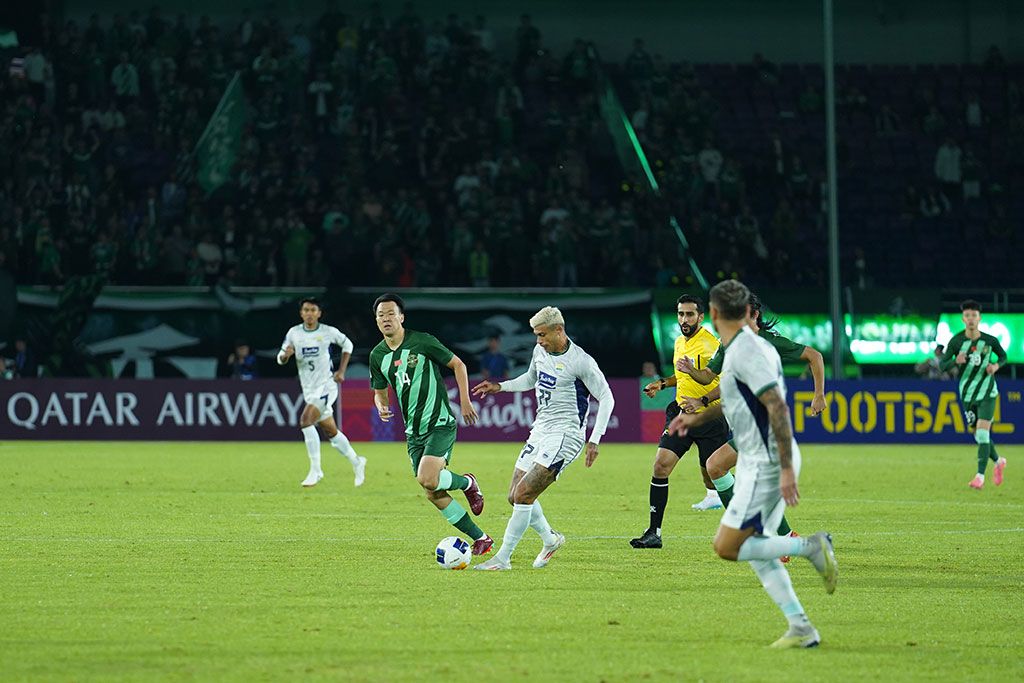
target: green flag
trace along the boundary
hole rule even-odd
[[[197,178],[199,183],[207,192],[211,192],[228,180],[238,152],[243,127],[247,118],[247,103],[239,74],[237,71],[228,86],[197,145],[195,151],[198,162]]]

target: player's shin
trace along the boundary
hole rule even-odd
[[[650,487],[649,499],[650,507],[650,524],[649,529],[660,536],[665,510],[667,505],[669,480],[666,478],[652,477]]]
[[[513,504],[513,511],[505,532],[502,545],[495,557],[501,561],[509,563],[512,553],[530,524],[533,510],[533,505],[521,504]]]
[[[545,545],[553,545],[556,540],[556,536],[553,532],[545,516],[538,499],[532,505],[532,511],[529,524],[540,536],[542,541]]]
[[[478,540],[484,536],[484,533],[473,521],[466,510],[457,502],[453,500],[445,508],[440,511],[447,521],[460,531],[474,540]]]
[[[808,556],[812,551],[806,538],[797,537],[779,537],[749,536],[740,547],[737,556],[737,561],[773,560],[787,555],[794,556]]]
[[[358,462],[358,456],[356,452],[352,447],[346,436],[339,430],[335,436],[330,439],[329,442],[333,448],[334,448],[351,463],[354,465]]]
[[[791,625],[801,626],[808,623],[807,617],[801,604],[793,589],[790,577],[784,566],[776,559],[770,560],[756,560],[749,562],[765,590],[768,594],[779,607]]]
[[[444,468],[439,474],[438,479],[438,483],[434,490],[439,491],[443,490],[445,491],[457,489],[464,490],[469,487],[470,483],[467,477],[454,473]]]
[[[985,474],[992,449],[990,434],[989,430],[985,429],[977,429],[975,433],[975,439],[978,445],[977,457],[978,465],[977,474],[984,476]]]
[[[316,473],[322,472],[321,467],[321,454],[320,439],[316,427],[312,425],[301,429],[310,463],[310,471]]]
[[[735,481],[735,477],[731,472],[727,472],[724,476],[714,479],[712,483],[717,491],[724,507],[727,508],[733,496],[733,492]]]

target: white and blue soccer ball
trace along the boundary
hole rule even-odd
[[[471,559],[471,547],[469,543],[460,537],[450,536],[441,540],[436,549],[436,560],[439,566],[445,569],[456,570],[461,570],[466,568],[470,565]]]

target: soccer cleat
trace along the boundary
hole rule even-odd
[[[831,594],[835,591],[838,575],[838,567],[830,534],[824,531],[820,531],[809,537],[808,541],[815,546],[811,554],[807,558],[814,566],[825,582],[826,593]]]
[[[779,558],[781,563],[788,563],[791,559],[789,555],[786,555]],[[798,533],[792,530],[788,535],[789,537],[794,538],[799,537]]]
[[[984,480],[983,475],[977,474],[972,480],[969,484],[970,487],[979,490],[983,488],[984,484]]]
[[[1000,486],[1003,481],[1003,474],[1007,462],[1005,458],[1000,457],[993,469],[993,481],[996,486]]]
[[[657,534],[654,530],[648,528],[641,537],[632,539],[630,541],[630,545],[634,548],[640,549],[647,548],[662,548],[662,541],[661,536]]]
[[[318,472],[310,471],[307,476],[302,482],[301,485],[304,487],[312,487],[316,485],[322,480],[324,476],[322,472]]]
[[[484,497],[474,474],[467,473],[463,475],[470,481],[470,486],[463,491],[465,495],[471,511],[476,516],[480,515],[484,507]]]
[[[804,648],[810,648],[817,647],[820,643],[820,637],[816,629],[808,623],[806,626],[791,626],[784,635],[770,645],[769,647],[779,649]]]
[[[542,568],[546,566],[551,558],[558,549],[564,545],[565,541],[565,535],[554,531],[555,537],[555,542],[551,545],[544,545],[540,553],[533,563],[533,568]]]
[[[354,475],[354,485],[357,487],[361,486],[365,480],[365,467],[367,462],[367,458],[359,456],[357,460],[357,463],[353,465]]]
[[[472,555],[477,555],[475,556],[483,555],[490,551],[493,545],[493,541],[487,534],[473,542],[472,551]]]
[[[479,564],[473,565],[471,569],[478,570],[503,571],[512,569],[509,561],[503,561],[496,556]]]
[[[708,491],[704,499],[692,505],[692,509],[699,511],[704,511],[724,508],[717,491],[708,490]]]

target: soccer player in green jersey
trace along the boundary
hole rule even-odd
[[[768,341],[776,350],[784,363],[802,361],[808,364],[814,383],[814,396],[811,403],[812,414],[818,416],[826,409],[824,382],[824,364],[822,354],[813,348],[800,344],[780,335],[774,329],[778,319],[764,319],[763,304],[756,294],[750,293],[750,318],[747,323],[756,334]],[[718,491],[723,504],[727,508],[733,494],[735,478],[731,471],[736,466],[738,454],[730,441],[715,451],[707,463],[708,474]],[[704,369],[688,368],[687,372],[697,383],[708,384],[720,374],[724,360],[724,347],[721,347]],[[778,535],[796,535],[783,515],[777,531]],[[683,412],[696,412],[695,408],[703,404],[701,399],[686,398]],[[708,401],[719,399],[720,389],[717,387],[707,394]],[[783,561],[789,561],[787,556]]]
[[[968,427],[975,426],[975,440],[978,445],[978,471],[968,486],[980,490],[984,485],[986,469],[990,459],[994,462],[993,479],[997,486],[1002,483],[1006,459],[998,456],[995,446],[991,440],[991,427],[994,416],[998,391],[994,374],[1007,362],[1007,355],[1000,343],[995,337],[980,330],[981,308],[977,301],[967,300],[960,305],[965,329],[954,336],[947,345],[941,366],[944,371],[956,365],[962,365],[959,382],[960,399]],[[997,361],[992,362],[993,355]]]
[[[393,387],[404,420],[408,452],[414,474],[429,500],[454,527],[474,540],[472,554],[481,555],[491,550],[494,541],[475,524],[464,508],[449,495],[448,491],[455,489],[463,490],[473,515],[480,515],[485,501],[473,474],[460,475],[447,469],[456,439],[457,421],[449,403],[447,389],[440,372],[441,365],[454,370],[459,390],[462,416],[470,426],[477,421],[477,413],[470,400],[468,374],[464,362],[430,334],[404,328],[404,303],[398,295],[388,293],[378,297],[373,307],[377,325],[384,339],[371,351],[369,365],[375,404],[381,420],[387,423],[392,417],[388,387]]]

